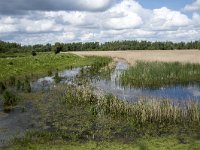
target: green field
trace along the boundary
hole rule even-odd
[[[56,55],[51,53],[38,53],[38,55],[33,57],[33,56],[28,55],[25,57],[14,57],[0,58],[0,81],[7,81],[12,77],[18,78],[26,76],[39,76],[45,75],[49,72],[54,72],[57,70],[68,69],[72,67],[89,66],[96,62],[103,60],[101,59],[105,59],[108,61],[112,60],[110,58],[94,57],[80,57],[76,55],[70,54],[60,54]]]
[[[166,137],[164,138],[149,138],[151,139],[146,138],[139,141],[137,141],[133,143],[110,142],[96,142],[78,143],[68,143],[46,144],[31,144],[25,147],[18,146],[18,147],[11,148],[8,150],[24,150],[22,149],[29,150],[95,150],[144,150],[199,150],[200,148],[200,142],[199,140],[195,140],[187,139],[186,143],[182,143],[175,138],[173,137]]]

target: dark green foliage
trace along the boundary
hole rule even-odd
[[[7,64],[12,65],[13,65],[13,62],[12,61]]]
[[[14,76],[10,76],[9,80],[9,84],[10,86],[14,86],[16,81],[16,78]]]
[[[54,77],[55,83],[59,83],[61,81],[61,77],[59,75],[57,70]]]
[[[19,99],[13,92],[9,91],[5,91],[3,94],[3,102],[4,108],[16,106],[19,100]]]
[[[57,54],[61,52],[62,50],[63,52],[63,44],[57,42],[57,44],[56,42],[53,48],[55,54]]]
[[[28,77],[25,77],[24,86],[24,91],[28,93],[31,93],[31,87],[30,82]]]
[[[2,82],[0,82],[0,93],[1,93],[6,90],[6,87],[4,83]]]
[[[175,43],[169,41],[165,42],[161,42],[155,41],[157,42],[143,41],[128,41],[124,40],[126,41],[117,41],[101,43],[97,42],[91,42],[81,43],[83,42],[75,43],[66,43],[68,44],[55,43],[55,45],[48,44],[44,45],[39,44],[31,46],[31,45],[26,46],[22,46],[19,44],[15,43],[11,43],[0,41],[0,53],[8,53],[6,52],[12,53],[27,52],[31,52],[32,50],[36,52],[49,52],[53,49],[54,53],[56,54],[60,52],[61,51],[78,51],[103,50],[107,51],[108,50],[164,50],[185,49],[200,49],[200,41],[183,42]]]
[[[17,80],[16,87],[17,90],[20,90],[22,85],[20,80]]]
[[[31,52],[32,56],[36,56],[38,54],[34,51]]]
[[[47,74],[49,75],[47,76],[52,76],[53,72],[50,70],[48,70]]]

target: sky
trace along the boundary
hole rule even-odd
[[[92,42],[96,41],[101,42],[120,40],[137,40],[160,41],[171,41],[175,42],[200,40],[200,0],[75,0],[0,0],[0,40],[20,43],[24,45],[31,44],[42,44],[60,42],[68,43],[73,42]]]

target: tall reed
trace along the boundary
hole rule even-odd
[[[121,84],[124,85],[140,87],[158,87],[167,85],[178,84],[188,84],[192,82],[199,82],[200,84],[200,65],[198,64],[194,64],[186,63],[188,64],[183,64],[176,62],[172,63],[158,62],[144,62],[138,61],[136,65],[131,67],[122,74],[120,78]]]
[[[85,105],[91,107],[92,113],[98,116],[109,115],[115,118],[121,118],[133,121],[134,123],[143,124],[149,124],[153,123],[160,124],[181,124],[188,125],[194,123],[200,123],[200,104],[196,101],[189,101],[182,103],[175,102],[168,100],[144,99],[139,100],[133,103],[128,102],[120,100],[116,97],[112,95],[95,94],[89,87],[81,86],[77,87],[73,86],[70,86],[67,91],[66,96],[65,103],[71,106],[76,105]]]

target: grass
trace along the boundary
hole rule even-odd
[[[23,57],[31,56],[31,53],[0,53],[0,58],[8,58],[9,57],[10,58]]]
[[[12,108],[13,107],[17,105],[20,99],[18,99],[20,98],[16,96],[16,94],[10,91],[5,91],[3,94],[3,101],[4,111],[10,111]]]
[[[107,95],[105,96],[95,92],[86,82],[79,86],[73,85],[64,86],[60,85],[48,93],[35,93],[27,94],[28,98],[32,100],[38,111],[39,116],[34,116],[35,120],[35,130],[27,132],[26,137],[16,140],[13,146],[13,149],[18,149],[22,147],[25,149],[44,149],[46,148],[54,150],[61,149],[132,149],[147,149],[151,150],[158,149],[184,149],[197,149],[200,147],[199,134],[199,106],[192,102],[188,102],[186,107],[180,107],[168,101],[141,101],[131,104],[122,101],[111,95]]]
[[[125,101],[120,100],[112,95],[108,94],[109,95],[96,96],[92,90],[88,88],[83,86],[84,87],[68,87],[67,92],[66,99],[65,99],[68,106],[72,106],[81,105],[90,108],[91,113],[96,116],[101,116],[108,115],[114,118],[124,119],[128,122],[129,121],[133,122],[134,124],[142,126],[143,125],[153,124],[158,126],[160,125],[169,126],[173,125],[178,126],[197,126],[200,122],[200,106],[198,101],[188,101],[183,104],[183,103],[174,102],[169,100],[159,100],[149,99],[139,100],[133,103],[129,103]]]
[[[50,145],[42,144],[33,144],[23,148],[19,146],[19,147],[11,148],[8,150],[33,150],[31,149],[38,150],[86,150],[95,150],[93,149],[100,150],[124,150],[122,149],[129,150],[177,150],[196,150],[200,149],[200,141],[198,140],[191,140],[190,138],[186,139],[186,143],[180,143],[180,141],[173,137],[163,137],[161,138],[155,138],[147,139],[149,138],[141,139],[141,140],[134,143],[129,143],[127,144],[119,142],[95,142],[77,143],[79,142],[71,143],[49,144]]]
[[[18,78],[26,76],[40,76],[49,73],[47,72],[51,72],[68,68],[84,66],[88,66],[98,61],[102,61],[105,60],[109,62],[111,60],[110,58],[96,57],[80,57],[76,55],[72,54],[60,54],[56,55],[49,53],[38,53],[37,56],[29,56],[29,55],[25,57],[7,58],[0,58],[0,67],[1,65],[0,72],[0,81],[4,82],[12,79],[13,82],[13,77]]]
[[[195,82],[200,83],[200,65],[198,64],[189,64],[191,63],[184,64],[176,62],[174,63],[154,62],[137,62],[136,65],[132,66],[121,75],[120,80],[121,84],[125,86],[144,87],[159,87],[171,85],[180,84],[186,84],[193,83]]]
[[[31,119],[34,129],[27,132],[25,136],[14,140],[10,150],[17,149],[46,149],[59,150],[72,149],[76,150],[81,149],[122,149],[147,150],[184,149],[200,149],[200,107],[198,102],[194,101],[189,101],[181,104],[168,100],[142,99],[136,102],[132,103],[120,100],[116,97],[110,94],[105,95],[91,87],[87,80],[102,73],[104,78],[104,72],[111,72],[106,67],[111,60],[110,58],[94,57],[80,57],[70,54],[53,55],[51,54],[40,54],[42,55],[29,58],[33,62],[39,58],[41,65],[34,69],[35,73],[45,73],[52,74],[48,67],[54,67],[60,69],[67,67],[85,65],[89,65],[92,67],[81,70],[81,75],[73,80],[73,84],[67,85],[58,84],[57,86],[47,92],[25,93],[21,94],[23,99],[30,100],[37,112]],[[192,64],[188,64],[184,65],[177,63],[170,65],[163,63],[150,64],[154,70],[160,70],[166,74],[164,67],[169,71],[174,71],[178,73],[183,71],[187,75],[188,71],[191,70],[191,76],[198,72],[195,65],[190,68]],[[47,68],[43,66],[49,58],[56,60],[51,60]],[[149,66],[145,64],[143,70],[148,70]],[[27,75],[26,72],[30,73],[28,69],[25,69],[23,75]],[[9,64],[15,65],[19,57],[15,62]],[[10,76],[12,83],[15,80]],[[36,64],[32,63],[29,67]],[[42,58],[46,59],[44,63]],[[141,66],[137,68],[142,70]],[[62,64],[66,61],[66,65]],[[181,71],[179,70],[181,66]]]

